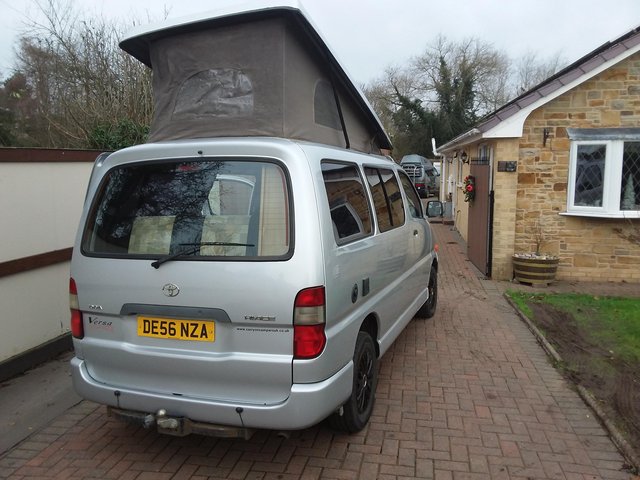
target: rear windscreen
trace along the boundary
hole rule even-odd
[[[126,165],[114,168],[106,175],[90,213],[82,243],[83,254],[106,256],[128,256],[150,258],[187,252],[183,258],[192,259],[199,257],[282,257],[290,252],[290,204],[285,173],[279,165],[273,162],[228,160],[224,161],[183,161]]]

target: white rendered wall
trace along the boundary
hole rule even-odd
[[[9,163],[0,161],[0,263],[69,248],[73,245],[84,200],[85,192],[92,166],[92,162],[23,162]],[[0,362],[54,339],[69,331],[68,283],[69,279],[69,261],[0,277]]]

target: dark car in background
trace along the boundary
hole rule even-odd
[[[431,161],[424,157],[416,154],[410,154],[404,156],[400,162],[401,166],[410,177],[421,197],[426,198],[432,195],[438,195],[439,191],[439,174]]]

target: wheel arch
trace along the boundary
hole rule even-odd
[[[380,348],[378,336],[379,328],[379,321],[378,316],[374,313],[370,313],[363,321],[360,327],[359,331],[368,333],[373,340],[375,347],[376,351],[376,355],[379,359],[380,355]]]

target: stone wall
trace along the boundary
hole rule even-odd
[[[499,279],[512,279],[512,267],[511,258],[513,253],[516,234],[516,197],[518,190],[518,174],[511,172],[497,172],[497,161],[514,161],[519,159],[519,139],[506,139],[495,142],[493,146],[494,154],[494,209],[493,232],[492,265],[492,278]]]
[[[570,146],[566,128],[591,128],[640,127],[640,54],[635,54],[533,112],[526,121],[519,147],[518,164],[514,248],[515,252],[534,250],[538,231],[543,233],[542,251],[560,255],[559,279],[626,281],[640,282],[640,245],[628,238],[635,232],[640,232],[640,220],[623,220],[565,216],[560,213],[566,212]],[[494,265],[503,262],[507,249],[498,253],[494,242]],[[543,131],[547,127],[551,134],[543,146]],[[506,278],[496,274],[504,274],[501,266],[496,272],[495,278]],[[502,186],[496,180],[496,195]],[[496,223],[494,230],[502,229]]]

